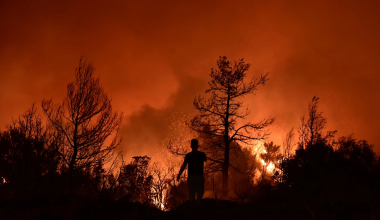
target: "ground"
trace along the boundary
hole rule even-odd
[[[155,208],[146,206],[142,204],[125,200],[114,201],[112,200],[94,200],[73,196],[59,196],[61,197],[38,198],[27,200],[10,200],[0,202],[0,219],[71,219],[75,220],[94,219],[119,219],[121,220],[126,219],[131,220],[135,219],[180,220],[196,220],[205,219],[209,220],[214,219],[222,220],[233,219],[267,220],[274,219],[288,220],[306,219],[378,219],[375,214],[365,213],[360,213],[354,216],[339,215],[323,212],[316,213],[304,204],[296,204],[291,202],[279,201],[262,201],[254,203],[238,204],[240,203],[223,200],[207,199],[203,199],[201,207],[194,206],[188,202],[171,211],[165,212]]]

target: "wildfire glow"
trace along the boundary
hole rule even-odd
[[[273,172],[275,168],[275,166],[271,161],[268,166],[267,163],[263,160],[261,160],[261,163],[265,166],[266,166],[267,173],[268,172],[274,173]]]
[[[263,159],[259,158],[259,156],[261,153],[265,153],[264,154],[268,153],[266,149],[264,147],[264,142],[258,141],[256,145],[248,146],[245,147],[249,148],[252,155],[257,156],[256,158],[258,159],[263,166],[264,167],[266,168],[266,173],[269,174],[273,174],[276,169],[276,168],[275,164],[271,162],[268,165]],[[259,178],[257,177],[261,175],[259,175],[254,178]],[[258,172],[262,173],[259,171],[258,171]]]
[[[165,195],[163,195],[162,198],[162,202],[160,201],[156,198],[153,200],[153,204],[158,208],[162,210],[165,210],[165,207],[163,201],[165,201]]]

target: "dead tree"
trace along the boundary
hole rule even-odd
[[[43,100],[42,107],[44,113],[53,128],[62,135],[61,141],[62,147],[58,150],[68,170],[70,178],[70,182],[75,171],[82,169],[90,169],[100,162],[103,164],[110,160],[114,150],[121,141],[117,136],[118,131],[122,121],[123,115],[113,112],[110,100],[99,83],[99,78],[93,78],[94,68],[92,63],[87,63],[80,58],[79,66],[75,72],[75,81],[68,84],[67,89],[67,96],[63,99],[62,103],[54,104],[52,100]]]
[[[214,166],[214,171],[222,171],[222,187],[223,195],[226,199],[228,195],[228,168],[233,165],[230,162],[230,151],[234,148],[239,148],[239,144],[252,144],[252,140],[263,140],[269,133],[264,129],[269,125],[273,123],[274,118],[268,118],[256,123],[250,122],[245,123],[241,126],[237,125],[238,120],[244,120],[250,113],[248,109],[242,110],[243,106],[241,99],[246,95],[254,93],[260,85],[264,85],[268,78],[268,73],[252,79],[250,81],[246,81],[247,72],[250,66],[241,59],[235,62],[233,67],[224,55],[217,60],[218,69],[212,69],[210,75],[212,79],[209,83],[210,88],[205,92],[211,96],[207,97],[198,96],[194,100],[194,106],[200,113],[191,120],[190,125],[191,129],[197,132],[208,136],[211,141],[207,150],[208,156]],[[238,143],[231,147],[232,142]]]
[[[323,116],[323,112],[318,111],[318,107],[319,97],[314,96],[311,101],[308,105],[308,118],[302,117],[301,120],[301,125],[298,132],[299,134],[299,147],[303,149],[307,146],[314,145],[317,141],[326,140],[326,141],[330,138],[334,137],[336,131],[327,131],[324,135],[323,132],[326,127],[327,119]]]
[[[284,160],[290,157],[292,153],[295,142],[294,144],[294,138],[295,134],[294,132],[294,128],[293,126],[287,134],[286,132],[286,136],[283,139],[283,157],[282,159]]]

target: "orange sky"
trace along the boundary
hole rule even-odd
[[[380,152],[380,141],[378,137],[380,88],[377,84],[380,80],[380,1],[374,1],[176,1],[91,1],[0,1],[0,124],[1,128],[36,102],[38,107],[44,98],[53,98],[55,102],[61,101],[65,94],[67,84],[74,79],[74,71],[81,55],[93,62],[104,89],[112,99],[114,110],[125,112],[125,118],[121,132],[123,139],[122,148],[126,157],[147,154],[167,136],[169,119],[172,112],[194,113],[192,102],[194,96],[204,93],[211,68],[216,66],[216,61],[221,54],[232,60],[242,58],[252,64],[248,76],[269,72],[270,79],[266,85],[258,90],[256,95],[247,96],[245,102],[251,109],[251,119],[255,120],[271,116],[277,117],[272,129],[271,139],[280,145],[282,136],[293,126],[298,126],[300,117],[307,113],[307,105],[314,95],[320,97],[320,109],[328,119],[328,130],[338,129],[338,136],[354,133],[355,138],[366,139],[375,145],[376,152]]]

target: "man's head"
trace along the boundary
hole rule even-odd
[[[191,142],[191,147],[193,151],[196,151],[198,148],[198,140],[196,139],[192,139]]]

